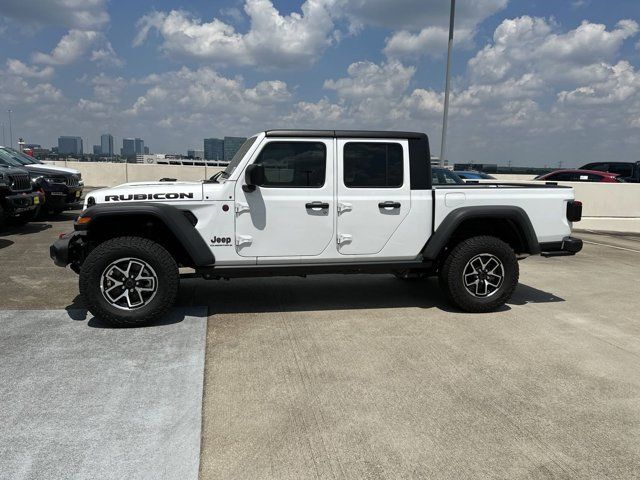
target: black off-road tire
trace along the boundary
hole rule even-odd
[[[23,226],[27,224],[36,220],[38,216],[40,210],[39,208],[29,212],[20,214],[20,215],[11,218],[8,222],[10,225],[19,226]]]
[[[159,319],[173,306],[178,292],[179,282],[179,271],[175,260],[167,250],[156,242],[140,237],[119,237],[104,242],[92,250],[82,265],[79,277],[79,289],[89,311],[98,318],[116,327],[135,327],[147,325]],[[149,303],[138,308],[130,310],[119,309],[106,300],[100,288],[102,274],[111,263],[117,260],[130,257],[141,260],[152,267],[157,276],[157,291]]]
[[[476,236],[463,241],[456,245],[445,260],[440,271],[440,284],[449,298],[457,307],[466,312],[481,313],[494,311],[505,304],[511,297],[518,283],[519,275],[519,265],[514,251],[507,243],[493,236]],[[496,256],[503,264],[504,274],[500,287],[491,296],[479,297],[469,292],[465,286],[463,276],[467,264],[475,257],[484,254]]]

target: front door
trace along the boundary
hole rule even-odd
[[[338,158],[337,199],[337,237],[338,250],[341,255],[355,255],[372,256],[380,252],[390,240],[395,232],[406,217],[411,207],[411,194],[409,178],[409,165],[408,144],[407,140],[339,140],[337,144]]]
[[[247,257],[295,257],[320,255],[334,240],[335,201],[334,196],[334,142],[333,138],[308,140],[279,138],[267,139],[249,163],[263,164],[265,173],[265,183],[249,193],[243,189],[245,175],[241,175],[236,185],[236,248],[239,255]]]

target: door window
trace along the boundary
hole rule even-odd
[[[616,173],[623,177],[629,177],[633,175],[633,164],[611,164],[608,171],[611,173]]]
[[[265,172],[265,182],[261,187],[296,188],[320,188],[325,184],[326,170],[326,145],[322,142],[284,142],[275,141],[267,144],[256,159],[255,164],[263,164]]]
[[[403,186],[403,150],[401,145],[397,143],[367,142],[351,142],[345,144],[343,164],[344,168],[344,185],[350,188],[397,188]]]

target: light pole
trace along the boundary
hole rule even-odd
[[[10,132],[10,147],[13,148],[13,142],[12,144],[13,139],[12,134],[12,124],[11,117],[12,109],[8,109],[9,124]]]
[[[0,122],[0,126],[2,127],[2,144],[3,146],[6,145],[5,132],[5,126],[3,122]]]
[[[448,46],[446,71],[445,92],[443,122],[442,133],[440,159],[440,167],[444,166],[446,150],[446,139],[448,119],[450,86],[450,74],[453,43],[454,27],[455,5],[455,0],[451,0]]]

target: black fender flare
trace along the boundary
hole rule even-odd
[[[449,213],[439,225],[422,250],[422,254],[425,259],[435,259],[446,245],[457,228],[464,222],[471,219],[504,219],[509,220],[517,226],[523,238],[522,239],[525,244],[526,252],[532,255],[540,254],[540,246],[536,234],[529,217],[525,211],[521,208],[516,206],[470,206],[468,207],[461,207]]]
[[[80,214],[80,218],[91,217],[90,221],[86,223],[80,223],[76,222],[75,229],[80,231],[85,230],[90,234],[92,225],[98,223],[100,219],[141,215],[153,217],[163,223],[172,233],[180,243],[191,258],[195,266],[209,266],[215,264],[215,258],[210,248],[194,226],[185,215],[184,211],[172,205],[158,203],[133,202],[129,203],[114,205],[100,204],[90,207]]]

